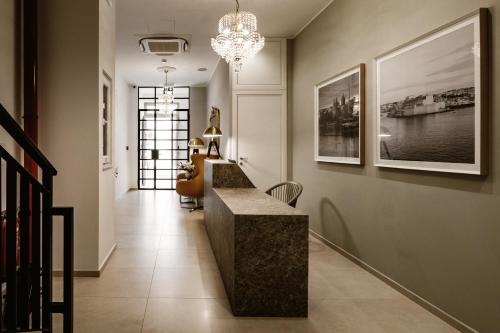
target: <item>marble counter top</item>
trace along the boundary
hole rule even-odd
[[[238,215],[301,215],[305,216],[306,214],[297,209],[291,207],[285,203],[278,200],[255,188],[214,188],[213,190],[227,206],[233,214]]]

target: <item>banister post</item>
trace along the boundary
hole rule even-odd
[[[63,302],[55,302],[51,303],[51,311],[54,313],[63,313],[63,333],[73,333],[73,272],[74,240],[74,207],[53,207],[49,213],[53,216],[63,216],[63,237],[64,235],[63,256]]]
[[[50,311],[52,304],[52,272],[53,268],[52,257],[53,221],[51,210],[53,203],[53,175],[48,171],[43,169],[42,182],[43,186],[49,191],[43,194],[42,209],[42,310],[42,327],[44,332],[52,332],[52,312]]]

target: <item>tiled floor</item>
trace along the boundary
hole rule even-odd
[[[191,212],[179,208],[178,198],[174,192],[133,191],[126,194],[116,207],[116,232],[117,248],[100,278],[75,278],[75,332],[117,332],[121,333],[136,332],[158,333],[239,332],[272,333],[287,332],[351,332],[356,333],[457,332],[451,327],[317,240],[310,240],[309,317],[305,319],[259,318],[236,318],[232,316],[215,261],[204,229],[203,211]],[[55,281],[56,297],[60,289],[60,281]],[[58,318],[55,326],[61,326]]]

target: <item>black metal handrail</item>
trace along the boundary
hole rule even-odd
[[[59,208],[53,206],[53,177],[57,174],[57,170],[26,134],[12,116],[11,116],[0,103],[0,124],[30,159],[36,163],[41,171],[41,181],[33,175],[4,148],[0,145],[0,209],[2,216],[0,223],[0,277],[2,285],[0,292],[0,332],[16,332],[35,331],[52,332],[52,314],[57,313],[63,314],[63,333],[71,333],[73,329],[73,261],[74,215],[73,208]],[[53,216],[62,216],[64,229],[63,302],[53,302],[52,295],[53,265],[52,261],[53,221]],[[5,165],[5,177],[1,177]],[[5,193],[5,201],[1,197]],[[5,184],[1,183],[5,178]]]
[[[7,161],[12,163],[15,167],[17,171],[18,172],[24,176],[28,178],[29,178],[30,182],[37,185],[43,193],[49,193],[49,190],[47,189],[32,175],[14,158],[6,151],[4,147],[0,145],[0,157]]]
[[[57,170],[27,135],[21,127],[16,121],[0,103],[0,124],[10,135],[16,142],[38,165],[41,169],[50,172],[53,176],[57,175]]]

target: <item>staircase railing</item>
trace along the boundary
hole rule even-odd
[[[53,177],[57,175],[57,170],[36,146],[6,109],[0,103],[0,124],[10,136],[38,166],[41,172],[41,181],[29,173],[4,147],[0,145],[0,211],[2,211],[2,231],[0,239],[0,277],[1,281],[0,332],[16,332],[35,331],[52,332],[52,314],[57,313],[63,314],[63,328],[65,333],[73,332],[73,208],[53,207]],[[53,216],[62,216],[64,226],[63,239],[63,301],[53,302],[53,261]]]

